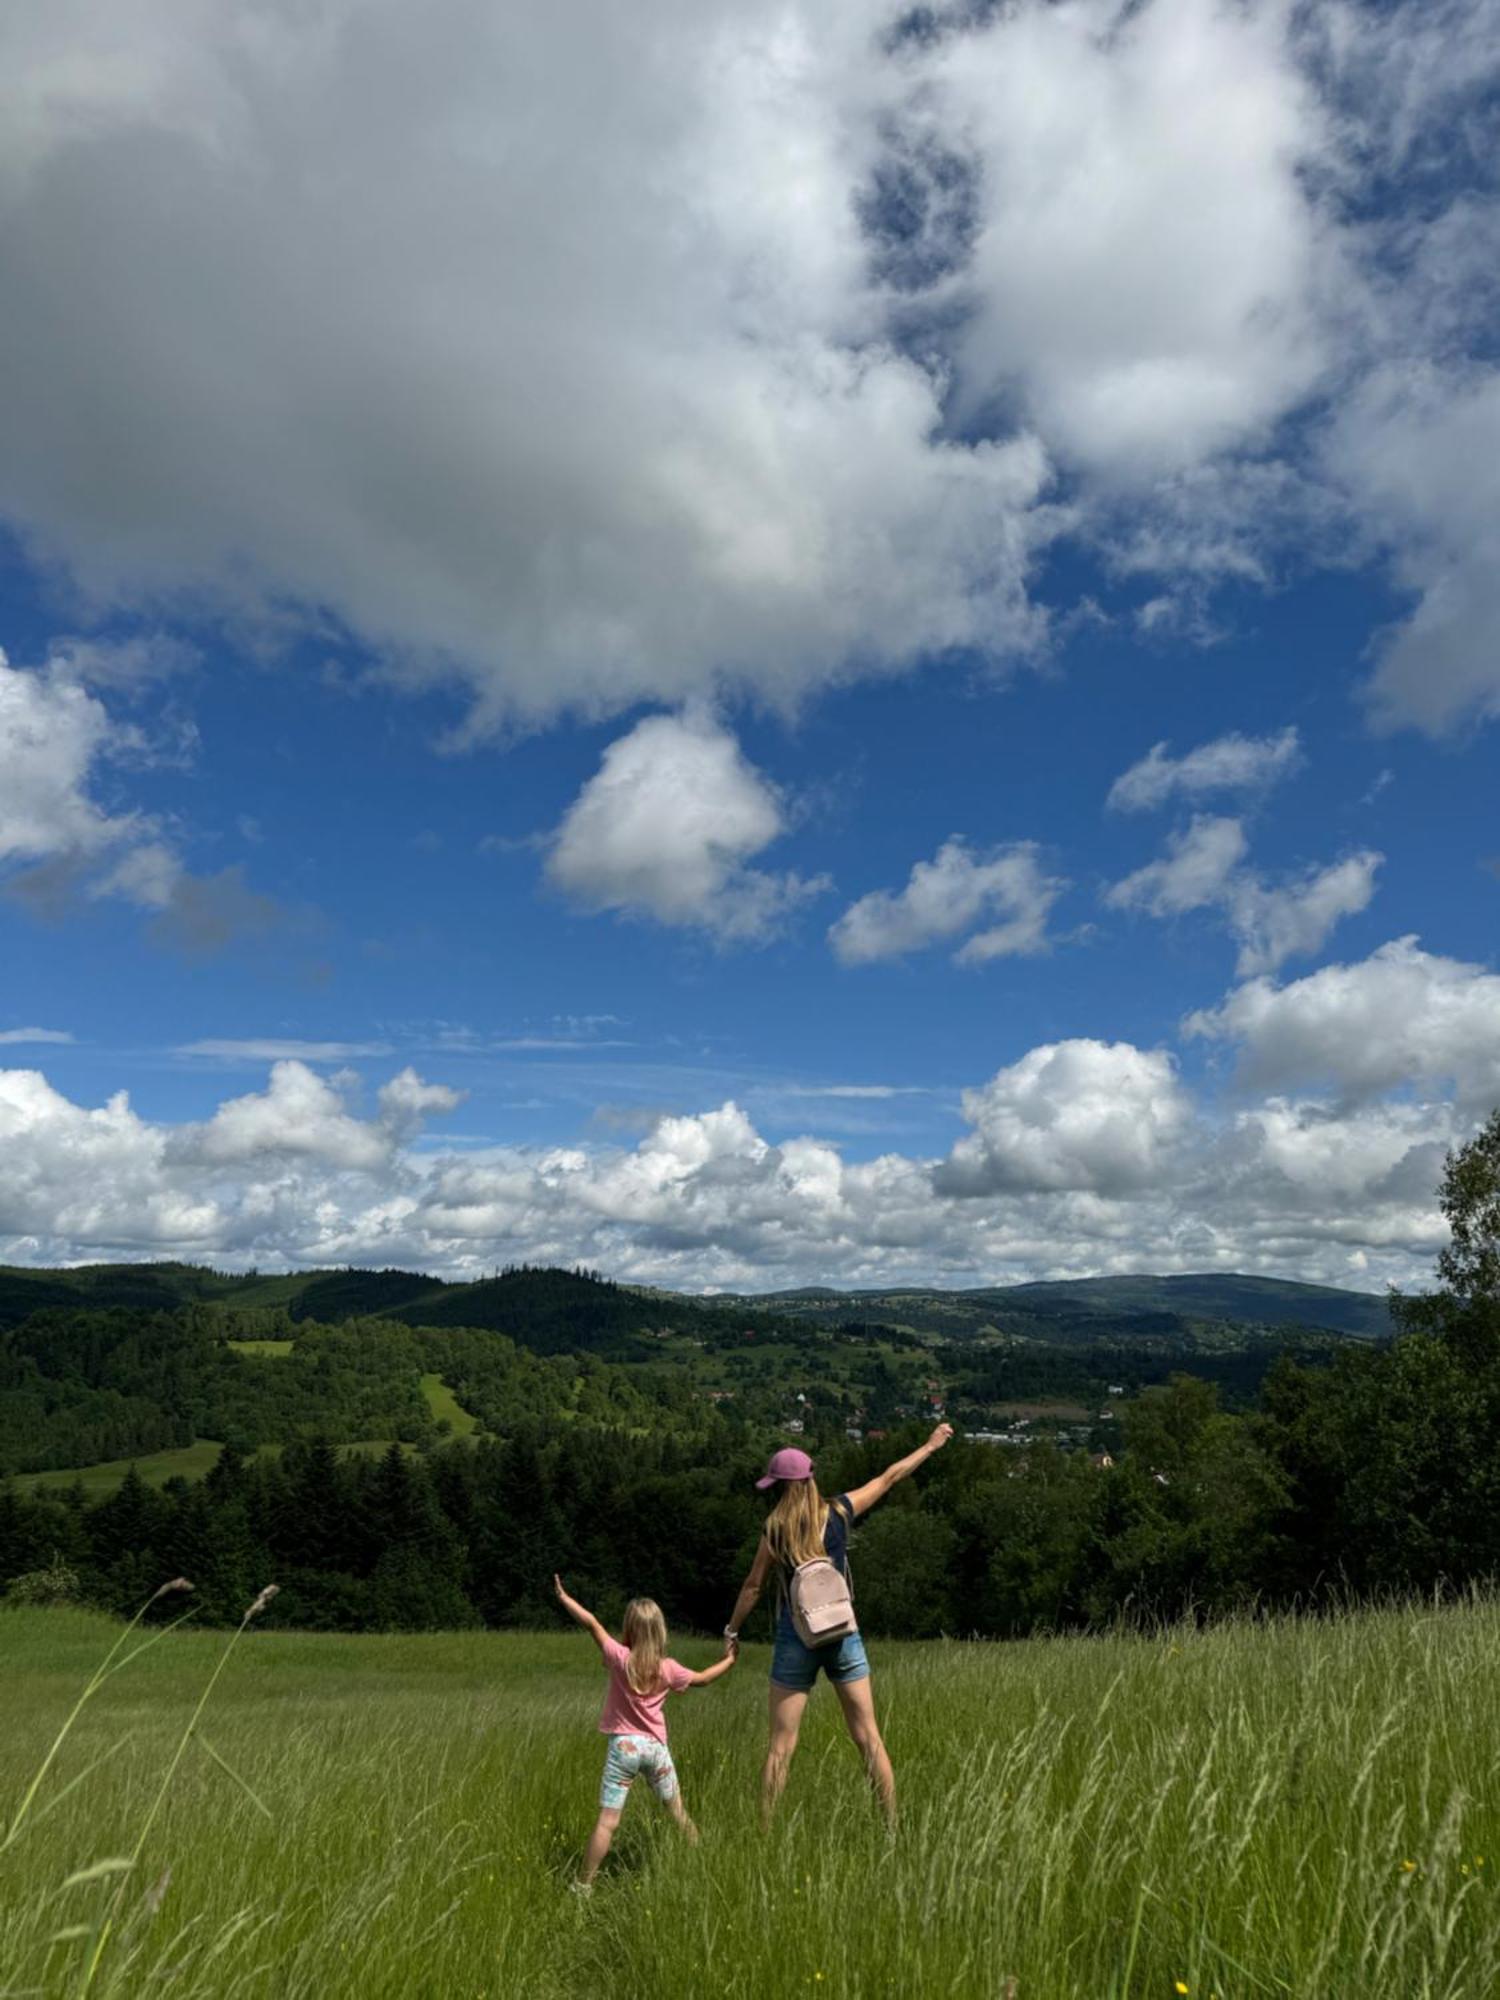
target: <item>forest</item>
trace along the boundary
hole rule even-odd
[[[543,1352],[489,1329],[419,1328],[384,1319],[296,1324],[294,1340],[202,1300],[171,1312],[44,1307],[0,1337],[0,1443],[12,1474],[216,1437],[224,1446],[207,1478],[153,1487],[134,1472],[106,1496],[12,1477],[0,1491],[0,1575],[17,1601],[63,1595],[125,1611],[177,1572],[193,1580],[202,1618],[231,1619],[265,1580],[281,1584],[273,1615],[283,1624],[334,1630],[525,1626],[550,1621],[549,1576],[558,1568],[607,1615],[638,1591],[658,1596],[676,1624],[717,1630],[755,1545],[761,1508],[752,1483],[770,1445],[783,1440],[787,1380],[805,1382],[796,1406],[827,1493],[864,1479],[924,1434],[935,1349],[889,1328],[744,1325],[723,1315],[713,1336],[660,1326],[643,1343],[661,1357],[611,1362],[594,1353]],[[1393,1335],[1276,1352],[1252,1397],[1231,1408],[1220,1383],[1179,1369],[1123,1397],[1112,1459],[1044,1437],[1022,1451],[961,1438],[861,1526],[854,1548],[859,1617],[868,1631],[913,1637],[1097,1629],[1120,1621],[1459,1589],[1500,1568],[1500,1113],[1448,1163],[1441,1196],[1452,1234],[1431,1292],[1392,1299]],[[1080,1393],[1096,1386],[1087,1349],[1060,1363],[1005,1350],[969,1346],[942,1388],[951,1415],[976,1390],[1015,1389],[1029,1366],[1073,1368]],[[460,1440],[421,1391],[438,1374],[475,1427]],[[572,1298],[596,1279],[532,1273],[533,1291]],[[375,1454],[338,1447],[384,1438]]]

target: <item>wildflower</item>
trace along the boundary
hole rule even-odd
[[[1174,1982],[1174,1991],[1180,1995],[1188,1995],[1190,1992],[1189,1984],[1179,1979]]]
[[[1403,1859],[1400,1865],[1403,1871],[1407,1873],[1411,1873],[1416,1871],[1418,1865],[1416,1861],[1411,1859]]]

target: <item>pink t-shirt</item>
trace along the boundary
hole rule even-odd
[[[669,1657],[661,1660],[661,1684],[657,1692],[643,1697],[630,1686],[627,1672],[630,1655],[626,1647],[608,1635],[603,1642],[603,1660],[610,1679],[598,1727],[602,1733],[644,1736],[665,1744],[668,1740],[663,1710],[668,1693],[681,1691],[692,1684],[693,1672]]]

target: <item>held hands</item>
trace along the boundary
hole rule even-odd
[[[953,1426],[945,1422],[935,1427],[927,1442],[928,1450],[934,1452],[942,1448],[953,1436]]]

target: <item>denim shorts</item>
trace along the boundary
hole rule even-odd
[[[655,1796],[665,1804],[677,1795],[678,1782],[674,1764],[667,1745],[653,1738],[630,1734],[612,1734],[609,1739],[600,1793],[600,1806],[605,1809],[620,1810],[626,1803],[632,1782],[637,1775],[645,1775]]]
[[[770,1677],[775,1685],[796,1692],[810,1692],[821,1669],[834,1684],[852,1683],[869,1677],[870,1667],[860,1634],[856,1630],[837,1643],[815,1648],[807,1646],[792,1628],[777,1627]]]

